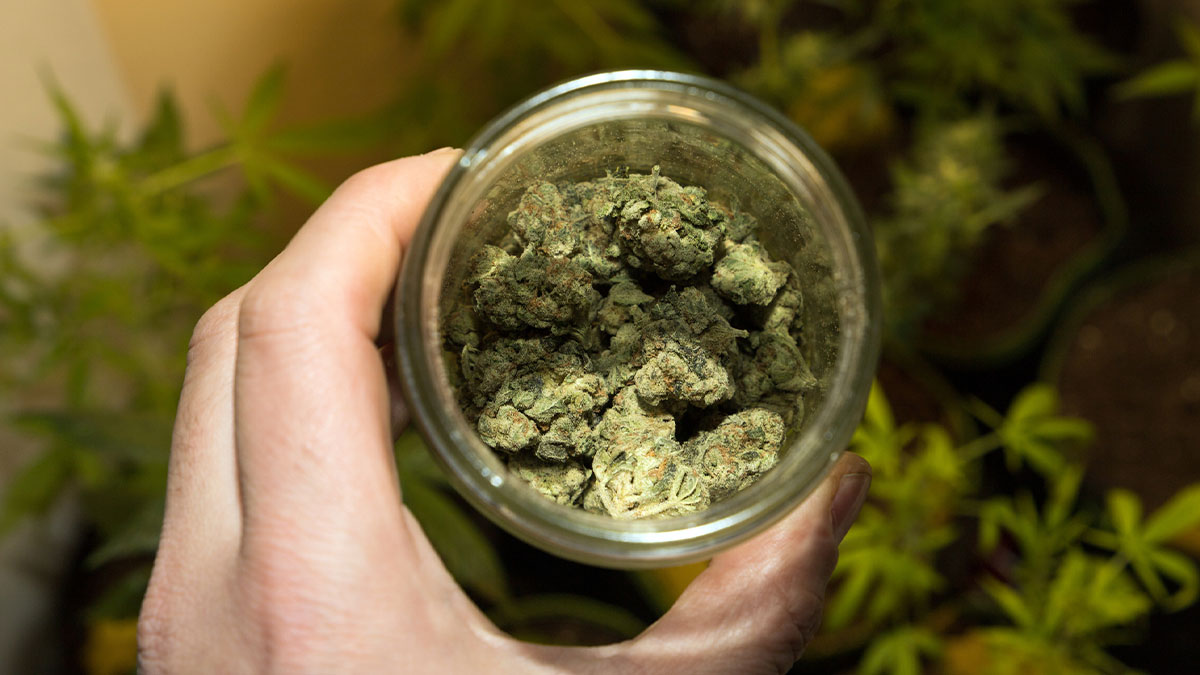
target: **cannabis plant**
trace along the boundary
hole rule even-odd
[[[241,116],[219,112],[228,140],[196,152],[185,147],[183,125],[173,96],[164,92],[146,128],[127,141],[112,127],[93,129],[84,122],[66,94],[52,87],[50,93],[65,131],[44,149],[55,159],[56,169],[40,181],[39,219],[23,226],[5,225],[0,238],[0,377],[9,405],[16,405],[15,425],[44,439],[42,450],[7,485],[0,517],[0,535],[23,517],[43,511],[66,487],[78,488],[85,507],[81,512],[100,542],[88,561],[93,566],[129,556],[148,564],[161,523],[167,450],[189,332],[202,311],[248,279],[281,244],[281,238],[266,227],[278,187],[316,204],[330,189],[293,161],[306,149],[337,147],[340,132],[331,126],[279,131],[271,124],[283,86],[283,72],[276,68],[260,80]],[[124,615],[135,611],[147,567],[136,565],[126,592],[100,603],[102,610]],[[23,409],[28,392],[44,403]]]
[[[280,189],[315,205],[326,197],[330,188],[293,161],[300,156],[348,151],[378,138],[375,122],[332,121],[303,129],[277,130],[271,123],[282,92],[284,73],[276,68],[260,80],[239,118],[220,112],[228,140],[196,153],[185,148],[182,120],[172,95],[162,94],[153,118],[136,138],[123,142],[114,129],[90,130],[63,92],[51,90],[64,127],[63,137],[46,149],[58,160],[56,172],[45,177],[40,219],[26,227],[5,226],[0,238],[0,370],[5,396],[20,408],[10,420],[43,443],[41,451],[3,487],[0,537],[24,518],[40,513],[66,491],[77,490],[84,503],[82,517],[95,542],[85,564],[89,572],[105,566],[118,573],[87,609],[94,626],[89,656],[104,661],[105,645],[116,639],[118,649],[132,650],[130,626],[144,594],[162,520],[168,448],[190,331],[205,309],[250,278],[284,242],[271,223]],[[507,630],[529,639],[554,640],[538,626],[564,617],[596,628],[615,638],[633,636],[643,624],[629,612],[592,599],[562,594],[514,595],[494,545],[451,492],[414,431],[397,443],[396,458],[406,502],[455,577]],[[48,404],[23,409],[18,394],[35,390]]]
[[[1120,98],[1137,98],[1175,95],[1189,93],[1194,95],[1193,115],[1196,122],[1200,125],[1200,28],[1191,23],[1181,21],[1176,27],[1179,42],[1185,52],[1182,58],[1171,59],[1155,65],[1134,77],[1122,83],[1115,91]]]
[[[1200,523],[1200,483],[1144,518],[1138,498],[1125,490],[1109,491],[1104,511],[1081,502],[1084,449],[1093,431],[1085,421],[1059,415],[1057,394],[1047,385],[1034,385],[1021,392],[1003,415],[975,400],[970,407],[992,431],[965,442],[956,442],[941,425],[897,425],[882,391],[876,386],[852,446],[875,466],[872,497],[844,542],[824,625],[834,634],[864,626],[871,635],[860,663],[860,673],[917,674],[930,664],[949,672],[1028,673],[1120,673],[1128,670],[1104,649],[1127,638],[1152,610],[1173,611],[1195,602],[1200,585],[1196,563],[1170,547],[1171,539]],[[1002,452],[1004,466],[1016,476],[1038,478],[1039,489],[992,495],[985,491],[982,473],[994,452]],[[979,562],[951,587],[943,562],[954,548],[973,551]],[[961,665],[965,646],[975,654],[969,666]]]
[[[953,299],[956,283],[970,268],[972,254],[990,227],[1011,222],[1037,195],[1037,187],[1008,190],[1002,186],[1009,170],[999,123],[991,116],[983,115],[951,122],[931,123],[920,130],[909,155],[894,163],[891,174],[893,184],[889,213],[877,218],[874,224],[880,267],[883,275],[886,313],[892,338],[905,337],[917,328],[921,319],[936,307]]]

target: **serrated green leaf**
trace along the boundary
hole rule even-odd
[[[988,579],[982,585],[983,590],[989,595],[1016,626],[1025,629],[1030,629],[1036,625],[1036,620],[1024,600],[1013,588],[994,579]]]
[[[276,64],[264,73],[256,82],[251,92],[238,125],[238,136],[244,140],[260,136],[277,112],[283,95],[287,69],[281,64]]]
[[[857,566],[844,573],[845,577],[841,581],[831,592],[823,622],[830,629],[836,630],[847,626],[860,612],[867,593],[871,588],[874,578],[870,568],[865,566]]]
[[[1110,490],[1107,496],[1107,504],[1109,513],[1118,534],[1124,537],[1133,536],[1137,531],[1141,522],[1142,509],[1141,500],[1133,492],[1123,489]]]
[[[181,160],[184,154],[183,127],[176,100],[169,90],[164,89],[158,94],[153,115],[141,135],[136,149],[127,160],[142,170],[159,169],[168,163]]]
[[[264,173],[294,195],[301,198],[315,206],[319,205],[327,199],[333,191],[331,186],[315,176],[297,167],[277,158],[262,155],[259,160],[258,165]]]
[[[924,659],[938,655],[942,648],[941,638],[930,630],[920,626],[906,625],[884,633],[874,638],[860,661],[858,669],[859,675],[919,675],[924,672],[922,665]]]
[[[1174,60],[1157,65],[1118,85],[1115,90],[1116,96],[1125,99],[1170,95],[1189,91],[1200,85],[1200,67],[1190,61]]]
[[[499,602],[510,596],[505,573],[498,555],[490,542],[452,499],[440,491],[416,480],[402,485],[404,502],[422,526],[423,530],[451,574],[460,584],[490,601]]]
[[[1172,499],[1158,509],[1146,519],[1142,535],[1147,542],[1162,543],[1189,529],[1200,526],[1200,483],[1188,487],[1173,496]]]
[[[1187,21],[1179,21],[1176,26],[1176,32],[1180,43],[1192,59],[1200,64],[1200,29],[1194,24]]]
[[[398,438],[395,445],[395,451],[398,469],[402,485],[414,480],[423,482],[432,487],[448,487],[449,483],[446,475],[436,463],[427,448],[423,439],[414,426],[409,426]]]
[[[1060,417],[1052,417],[1031,423],[1031,432],[1040,438],[1055,442],[1066,442],[1087,443],[1094,437],[1094,428],[1092,424],[1083,419]]]
[[[1084,473],[1084,468],[1079,465],[1068,465],[1055,477],[1051,485],[1051,493],[1045,509],[1045,522],[1052,527],[1067,522],[1074,508]]]
[[[864,417],[864,424],[874,429],[885,432],[892,432],[895,428],[895,421],[891,408],[881,384],[876,380],[870,389],[866,411]]]
[[[1150,553],[1150,561],[1162,574],[1175,582],[1179,586],[1175,592],[1162,601],[1162,605],[1169,610],[1176,611],[1187,607],[1195,602],[1200,592],[1200,573],[1195,562],[1190,558],[1174,551],[1158,550]]]
[[[1054,415],[1058,409],[1058,395],[1052,386],[1042,383],[1037,383],[1027,387],[1018,394],[1011,405],[1006,420],[1017,423],[1024,422],[1036,418]]]

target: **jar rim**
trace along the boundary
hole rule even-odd
[[[508,531],[550,552],[586,563],[617,567],[635,567],[678,563],[704,558],[761,530],[790,512],[817,484],[840,455],[863,412],[880,348],[879,285],[871,239],[856,199],[835,164],[806,133],[773,108],[730,85],[701,76],[657,70],[619,70],[592,74],[555,85],[526,99],[492,121],[474,138],[446,177],[423,216],[406,255],[395,296],[397,365],[409,409],[430,450],[467,501]],[[560,506],[509,480],[493,455],[490,461],[471,448],[483,445],[457,409],[447,412],[431,391],[449,386],[440,363],[441,345],[431,345],[428,319],[437,276],[428,270],[427,260],[448,204],[466,181],[510,149],[493,147],[507,131],[561,103],[587,93],[647,90],[672,92],[687,99],[731,107],[730,123],[760,124],[795,149],[795,158],[805,160],[841,216],[842,241],[828,242],[854,262],[844,281],[857,302],[839,302],[839,320],[855,324],[839,336],[834,376],[816,419],[797,435],[827,450],[824,459],[788,474],[797,484],[766,497],[751,495],[757,484],[696,514],[654,520],[621,520]],[[762,477],[766,482],[778,467]]]

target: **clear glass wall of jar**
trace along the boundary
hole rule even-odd
[[[815,486],[844,449],[862,415],[879,352],[881,318],[878,279],[871,239],[856,199],[835,166],[810,137],[777,112],[744,93],[714,80],[676,73],[637,70],[602,73],[570,81],[531,97],[491,123],[468,147],[435,196],[408,251],[396,296],[398,364],[409,407],[432,452],[467,500],[506,530],[549,552],[590,564],[621,567],[657,566],[703,559],[764,529],[796,506]],[[439,317],[465,275],[468,259],[482,244],[498,242],[507,232],[506,218],[532,181],[559,183],[594,179],[618,168],[647,173],[655,166],[683,185],[699,185],[716,201],[734,204],[758,218],[758,237],[774,258],[791,262],[805,291],[805,350],[821,388],[807,400],[803,423],[789,432],[777,465],[751,486],[697,513],[663,519],[620,520],[551,502],[508,474],[503,462],[480,439],[457,405],[444,359]]]

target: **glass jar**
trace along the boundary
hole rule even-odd
[[[434,197],[408,250],[396,297],[398,364],[409,407],[430,448],[462,495],[485,515],[515,535],[551,553],[590,564],[630,568],[675,564],[706,558],[766,528],[790,511],[816,486],[847,445],[864,409],[879,352],[881,319],[878,278],[871,239],[856,199],[833,163],[808,135],[767,105],[723,83],[696,76],[657,71],[631,70],[596,74],[566,82],[531,97],[489,124],[469,145]],[[444,356],[440,318],[460,289],[470,256],[484,244],[498,242],[508,231],[506,218],[532,181],[571,182],[596,179],[619,167],[646,174],[655,166],[681,184],[703,186],[712,200],[732,204],[758,218],[758,238],[776,260],[789,260],[804,286],[804,349],[820,387],[806,399],[803,423],[789,431],[777,465],[751,486],[699,512],[664,519],[622,520],[554,503],[509,474],[500,458],[481,440],[458,406]]]

